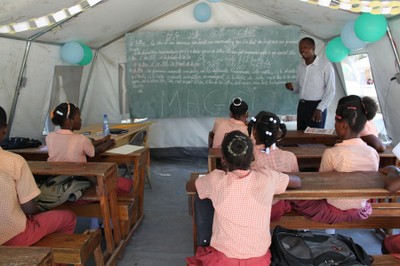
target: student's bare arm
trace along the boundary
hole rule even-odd
[[[385,188],[391,192],[392,193],[396,192],[396,191],[400,190],[400,171],[397,167],[393,166],[388,166],[379,170],[387,175],[385,181]]]
[[[21,208],[26,215],[32,215],[40,212],[40,211],[36,204],[34,200],[30,200],[32,201],[28,201],[27,203],[21,204]]]
[[[301,187],[301,181],[300,177],[293,175],[289,175],[289,181],[288,188],[297,188]]]
[[[381,140],[374,135],[370,134],[372,135],[367,135],[360,138],[370,146],[374,148],[377,152],[383,152],[386,150],[386,146],[383,144]]]

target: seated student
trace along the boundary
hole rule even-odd
[[[280,149],[276,146],[276,142],[284,138],[287,132],[285,123],[281,122],[278,116],[269,112],[262,111],[252,118],[251,118],[248,126],[250,136],[252,133],[255,140],[254,155],[255,159],[252,164],[252,169],[259,169],[265,167],[281,172],[299,172],[298,162],[294,153]],[[291,205],[289,201],[281,200],[275,200],[272,202],[271,221],[278,221],[283,214],[291,211]],[[288,187],[293,187],[290,181]],[[278,136],[280,131],[282,132],[278,138]]]
[[[392,193],[397,192],[400,188],[400,169],[394,166],[388,166],[381,169],[379,170],[382,172],[386,174],[385,184],[385,188],[391,192]],[[385,237],[382,243],[382,253],[385,254],[392,253],[390,254],[396,253],[400,253],[400,234],[394,234],[396,235],[392,235]]]
[[[271,254],[268,249],[271,243],[270,228],[270,214],[273,196],[284,192],[290,180],[288,175],[266,168],[262,168],[258,170],[250,170],[250,166],[253,159],[253,144],[249,137],[239,131],[232,131],[225,136],[222,143],[222,160],[226,167],[227,171],[217,169],[193,182],[188,182],[187,190],[197,190],[200,199],[209,198],[212,202],[215,210],[212,229],[211,246],[198,248],[195,256],[186,259],[188,265],[243,265],[256,265],[261,266],[270,265]],[[291,178],[300,184],[300,180],[297,176]]]
[[[220,148],[223,139],[226,133],[230,132],[234,130],[238,130],[246,134],[247,132],[247,127],[248,107],[247,103],[240,98],[236,96],[233,100],[230,106],[230,119],[222,118],[217,118],[214,123],[210,138],[212,139],[212,148]]]
[[[33,176],[26,161],[19,155],[3,150],[0,146],[0,184],[2,200],[0,202],[0,245],[11,246],[29,246],[34,244],[47,235],[53,233],[62,233],[71,234],[74,232],[76,224],[76,217],[74,213],[66,210],[52,210],[41,213],[35,203],[34,198],[40,194],[40,191],[36,184]],[[0,142],[4,139],[7,133],[7,120],[5,110],[0,106]]]
[[[73,131],[81,129],[82,123],[81,116],[79,108],[70,103],[60,103],[50,115],[53,124],[60,127],[60,129],[54,132],[49,133],[46,138],[46,142],[48,149],[49,156],[48,161],[53,162],[86,162],[87,160],[86,156],[92,157],[102,153],[111,147],[115,145],[115,141],[111,139],[109,135],[101,139],[92,141],[87,137],[80,134],[74,134]]]
[[[354,101],[349,101],[337,107],[335,119],[335,129],[339,139],[344,140],[340,143],[337,143],[334,147],[326,149],[321,159],[320,172],[333,171],[342,172],[365,171],[377,171],[379,166],[379,156],[376,150],[366,144],[359,136],[360,131],[362,130],[367,120],[367,112],[370,102],[360,98]],[[327,200],[296,201],[292,201],[292,209],[299,213],[317,221],[328,223],[330,224],[340,222],[359,220],[368,218],[372,211],[370,203],[365,199],[325,199]]]
[[[372,119],[374,118],[378,109],[377,103],[370,97],[367,96],[362,98],[364,102],[369,102],[364,108],[369,107],[364,111],[366,111],[367,121],[363,129],[359,134],[362,140],[379,152],[383,152],[386,150],[386,146],[383,143],[378,136],[378,131]],[[341,98],[337,104],[340,105],[350,101],[355,101],[360,100],[360,97],[355,95],[349,95],[349,96]]]
[[[53,124],[60,127],[62,129],[49,133],[46,138],[46,142],[48,149],[49,156],[48,161],[53,162],[87,162],[87,156],[92,157],[102,153],[111,147],[115,145],[115,141],[109,135],[97,140],[92,141],[87,137],[83,135],[73,133],[74,130],[80,130],[82,125],[81,114],[79,108],[70,103],[60,103],[51,114]],[[127,178],[120,177],[117,181],[117,193],[129,192],[132,187],[132,180]]]

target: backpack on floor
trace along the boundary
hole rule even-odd
[[[271,247],[270,248],[272,256],[271,262],[271,266],[334,266],[332,265],[349,266],[372,265],[372,257],[367,254],[363,248],[352,240],[352,238],[337,234],[332,235],[323,233],[299,230],[295,230],[287,229],[278,225],[273,231]]]
[[[41,191],[41,194],[37,197],[35,199],[37,205],[41,211],[45,211],[58,206],[62,204],[67,201],[74,201],[80,198],[83,194],[84,190],[91,186],[90,181],[78,177],[61,175],[46,179],[37,179],[37,184]]]

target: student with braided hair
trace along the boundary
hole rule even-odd
[[[279,117],[273,113],[262,111],[252,118],[251,117],[248,127],[249,135],[253,135],[255,142],[254,155],[255,159],[252,164],[252,169],[259,169],[263,167],[268,167],[276,171],[283,172],[299,172],[298,162],[294,153],[280,149],[276,146],[276,142],[279,141],[285,137],[287,131],[284,123],[280,121]],[[280,219],[280,217],[286,213],[291,211],[291,206],[289,201],[280,200],[282,201],[274,200],[271,213],[271,221],[276,221]],[[288,188],[293,185],[289,182]]]
[[[230,119],[222,118],[217,118],[214,123],[213,129],[210,133],[210,137],[212,140],[212,148],[220,148],[223,139],[226,133],[230,132],[234,130],[238,130],[246,134],[247,130],[248,106],[246,102],[239,97],[235,97],[230,105]]]
[[[363,129],[360,133],[360,136],[362,140],[379,152],[383,152],[386,150],[386,146],[383,143],[379,138],[377,128],[372,120],[375,116],[379,107],[373,98],[366,96],[362,98],[363,102],[367,102],[367,104],[362,107],[365,108],[365,112],[367,117],[367,121]],[[350,101],[360,101],[361,99],[358,95],[350,95],[345,97],[344,97],[339,100],[338,105],[340,105]]]
[[[80,109],[71,103],[61,103],[50,114],[52,123],[57,126],[60,126],[60,129],[54,132],[49,133],[46,138],[46,142],[48,149],[49,156],[48,161],[59,162],[86,162],[87,160],[86,156],[92,157],[105,151],[115,145],[115,141],[111,139],[109,135],[101,139],[92,141],[87,137],[82,135],[73,133],[74,130],[79,130],[82,125]]]
[[[340,100],[345,103],[338,106],[336,110],[335,123],[335,129],[339,139],[344,140],[340,143],[337,143],[334,147],[326,149],[322,157],[319,172],[333,171],[342,172],[367,171],[378,171],[379,165],[379,156],[376,150],[365,143],[359,136],[360,132],[364,127],[367,120],[367,110],[369,110],[371,102],[360,98],[353,101],[347,101],[346,96]],[[346,222],[365,219],[369,217],[372,212],[371,204],[365,199],[326,199],[328,200],[304,201],[292,201],[292,209],[299,213],[317,221],[329,223]]]
[[[271,254],[268,249],[271,243],[270,228],[270,215],[273,196],[284,192],[289,182],[289,176],[265,167],[257,170],[251,170],[250,167],[253,160],[253,144],[249,137],[239,131],[232,131],[225,136],[222,142],[222,161],[226,167],[226,171],[217,169],[204,176],[200,177],[187,183],[187,190],[197,190],[200,199],[210,198],[215,208],[210,246],[198,248],[195,256],[186,259],[188,265],[251,265],[266,266],[270,265]],[[296,180],[300,187],[300,180],[297,176],[291,178]]]

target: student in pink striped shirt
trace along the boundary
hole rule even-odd
[[[212,131],[210,133],[210,137],[212,140],[212,148],[220,148],[223,139],[226,133],[230,132],[234,130],[238,130],[244,133],[247,133],[248,106],[246,102],[239,97],[235,97],[230,105],[230,119],[222,118],[216,118]]]
[[[322,157],[319,172],[333,171],[342,172],[365,171],[377,171],[379,167],[379,156],[376,150],[365,143],[358,135],[364,127],[367,120],[367,115],[371,107],[370,102],[358,97],[356,100],[352,101],[343,100],[344,104],[338,105],[335,118],[335,129],[339,138],[343,140],[341,143],[337,143],[334,147],[326,149]],[[305,201],[292,201],[292,208],[297,212],[314,220],[331,224],[333,223],[367,219],[372,212],[371,204],[365,199],[329,199],[325,200]]]
[[[254,155],[255,159],[252,164],[252,169],[259,169],[263,167],[267,167],[280,172],[299,172],[298,162],[294,153],[279,149],[276,145],[277,142],[284,138],[287,132],[286,125],[280,121],[279,117],[273,113],[262,111],[252,118],[251,117],[248,127],[249,135],[253,135],[255,142]],[[291,205],[289,201],[281,200],[274,200],[273,203],[271,213],[271,221],[277,221],[286,213],[291,211]],[[290,181],[288,187],[291,187]]]
[[[232,131],[225,136],[222,143],[222,162],[226,167],[226,171],[217,169],[193,182],[188,182],[187,190],[197,190],[200,199],[210,198],[215,208],[210,246],[198,248],[195,256],[186,259],[188,265],[249,265],[266,266],[270,265],[271,255],[268,249],[271,243],[270,228],[270,215],[273,195],[284,193],[290,179],[297,181],[297,185],[300,186],[300,180],[297,176],[291,178],[287,175],[268,168],[262,168],[258,170],[251,170],[250,166],[253,159],[253,144],[249,137],[239,131]]]
[[[364,141],[370,146],[374,148],[378,152],[384,152],[386,149],[386,147],[380,139],[379,139],[377,127],[375,125],[372,119],[374,118],[378,110],[378,106],[374,99],[370,97],[366,96],[362,98],[363,102],[368,102],[368,109],[366,113],[367,121],[364,127],[360,133],[360,138]],[[360,100],[360,97],[356,95],[349,95],[349,96],[341,98],[337,104],[340,105],[350,101],[356,101]]]

